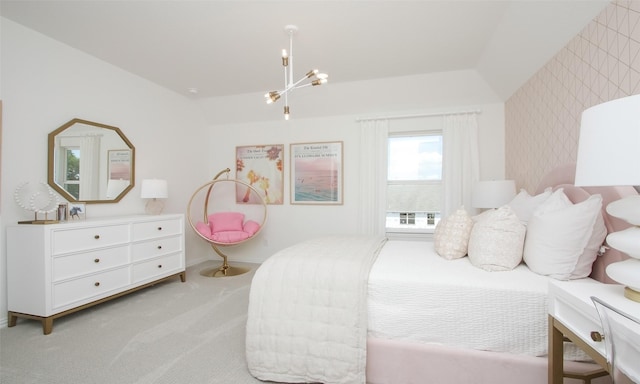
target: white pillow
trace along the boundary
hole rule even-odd
[[[528,223],[523,256],[525,262],[531,270],[537,273],[561,280],[578,279],[589,275],[598,250],[606,236],[606,229],[601,215],[602,199],[600,195],[591,195],[587,200],[573,205],[560,188],[534,212]]]
[[[468,247],[468,255],[471,263],[475,266],[488,271],[506,271],[511,270],[520,264],[522,259],[526,228],[508,204],[495,210],[486,211],[480,215],[474,217],[475,223],[472,229]]]
[[[520,220],[526,225],[530,219],[534,211],[551,196],[552,192],[551,187],[548,187],[541,193],[532,197],[526,190],[522,189],[520,191],[508,204],[513,210]]]
[[[434,235],[434,247],[436,252],[443,257],[450,260],[464,257],[467,253],[467,248],[470,234],[474,223],[470,216],[462,206],[453,214],[441,220],[436,227]]]

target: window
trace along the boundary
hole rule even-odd
[[[387,205],[386,227],[388,232],[425,233],[433,232],[440,218],[440,209],[442,190],[442,131],[432,132],[412,132],[408,134],[394,133],[390,134],[388,141]]]

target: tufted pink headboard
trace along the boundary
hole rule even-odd
[[[627,196],[637,194],[636,190],[632,187],[577,187],[573,185],[575,180],[575,164],[568,164],[556,168],[543,177],[536,190],[536,194],[541,192],[548,187],[555,189],[562,187],[569,199],[575,203],[585,200],[589,195],[596,194],[601,194],[603,201],[603,205],[602,212],[606,227],[609,233],[621,230],[629,227],[631,225],[624,221],[609,215],[606,211],[606,206],[611,202]],[[598,257],[594,263],[591,275],[593,279],[608,283],[614,283],[606,274],[605,269],[608,264],[629,258],[627,255],[614,249],[609,248],[603,256]]]

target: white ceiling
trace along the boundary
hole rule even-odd
[[[500,0],[440,1],[430,0],[398,1],[233,1],[211,0],[200,1],[114,0],[106,1],[2,0],[0,11],[2,16],[177,92],[187,95],[189,88],[198,88],[197,97],[213,97],[266,91],[280,87],[283,81],[280,51],[289,45],[284,25],[295,24],[300,29],[294,39],[295,77],[301,77],[308,69],[317,68],[329,74],[330,83],[345,82],[475,68],[504,101],[541,67],[609,3],[604,0]]]

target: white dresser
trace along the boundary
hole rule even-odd
[[[184,216],[180,214],[167,214],[106,218],[91,220],[78,220],[46,225],[16,225],[7,227],[8,326],[15,326],[18,317],[34,319],[42,321],[44,335],[52,331],[54,319],[65,315],[177,276],[185,282]]]

